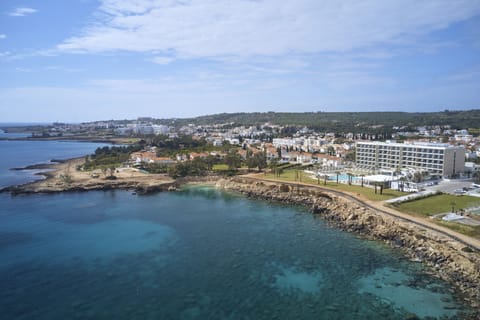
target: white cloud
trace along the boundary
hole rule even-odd
[[[20,7],[15,9],[8,14],[11,16],[18,17],[22,17],[37,12],[37,10],[33,8],[25,7]]]
[[[57,47],[60,51],[97,53],[121,50],[135,52],[162,53],[171,56],[194,58],[199,57],[224,57],[278,56],[286,54],[301,54],[343,52],[388,44],[406,45],[430,32],[446,28],[452,24],[480,14],[480,0],[439,0],[433,1],[399,0],[382,1],[332,0],[265,0],[261,1],[233,0],[193,0],[189,1],[161,0],[102,0],[96,16],[101,18],[85,28],[80,35],[67,39]],[[159,62],[166,63],[169,58],[158,57]]]
[[[443,78],[443,80],[449,81],[452,82],[471,82],[476,80],[476,81],[480,80],[480,65],[471,65],[464,69],[453,73]]]
[[[0,34],[0,39],[5,39],[7,36],[4,34]]]
[[[170,63],[175,60],[174,58],[161,56],[158,56],[151,59],[149,60],[157,64],[165,65]]]
[[[24,73],[28,73],[33,71],[32,69],[28,68],[16,67],[18,68],[15,68],[16,71]]]

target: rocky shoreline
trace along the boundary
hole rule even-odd
[[[46,178],[20,185],[11,186],[0,189],[0,192],[5,192],[13,195],[43,193],[78,192],[98,190],[109,190],[118,189],[131,190],[136,193],[143,194],[162,191],[175,190],[178,183],[174,180],[165,175],[157,174],[147,174],[140,171],[132,169],[118,170],[113,177],[104,175],[100,172],[95,173],[80,171],[75,169],[84,162],[84,157],[60,161],[56,160],[56,163],[40,164],[32,165],[22,168],[14,168],[11,170],[46,170],[35,174]]]
[[[295,187],[288,183],[264,181],[242,177],[236,177],[229,179],[222,179],[217,182],[217,187],[227,190],[239,192],[249,197],[265,200],[291,204],[303,205],[326,220],[329,224],[346,231],[355,233],[369,239],[381,240],[400,250],[413,261],[420,262],[427,264],[433,275],[453,285],[457,288],[460,294],[475,310],[480,308],[480,255],[478,251],[470,248],[441,234],[381,213],[357,202],[353,202],[345,197],[315,187],[301,186]],[[480,310],[473,315],[472,319],[480,319]]]

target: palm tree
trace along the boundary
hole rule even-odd
[[[452,207],[452,213],[456,212],[455,211],[456,202],[452,201],[450,204]]]
[[[480,171],[475,171],[472,176],[473,177],[474,177],[476,183],[480,183]]]
[[[400,181],[399,188],[400,186],[400,191],[404,192],[404,187],[405,183],[407,180],[408,179],[404,176],[401,176],[399,180]]]
[[[349,172],[347,173],[348,177],[348,184],[351,185],[352,183],[353,174]]]

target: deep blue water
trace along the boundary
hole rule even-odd
[[[274,205],[204,187],[192,187],[180,192],[138,196],[125,191],[119,191],[12,196],[0,193],[0,319],[316,319],[405,319],[411,312],[424,319],[454,319],[468,310],[453,294],[449,286],[428,276],[422,266],[408,261],[381,243],[358,239],[353,235],[330,228],[321,220],[297,207]],[[80,147],[97,148],[90,144],[63,142],[17,142],[2,145],[1,172],[4,183],[4,168],[46,161],[52,158],[67,158],[80,155]]]
[[[425,274],[421,265],[409,262],[382,244],[359,239],[350,234],[330,228],[321,220],[300,209],[254,201],[208,188],[195,187],[176,193],[163,193],[146,196],[137,196],[125,191],[119,191],[19,196],[0,195],[0,315],[6,319],[404,319],[410,312],[422,317],[456,317],[459,310],[466,310],[449,292],[449,287]]]
[[[106,144],[81,142],[53,141],[4,141],[0,140],[0,188],[11,185],[21,184],[42,178],[34,175],[39,170],[25,170],[21,171],[9,170],[12,168],[24,167],[28,165],[40,163],[47,163],[53,159],[67,159],[81,156],[93,153],[96,148],[105,146]],[[10,134],[3,134],[3,136],[10,136]]]

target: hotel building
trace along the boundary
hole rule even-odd
[[[381,170],[394,170],[411,169],[421,171],[427,171],[432,175],[436,175],[444,177],[450,177],[464,171],[465,159],[465,149],[460,146],[453,146],[448,144],[432,143],[398,143],[386,141],[388,142],[356,142],[356,166],[374,171]]]

